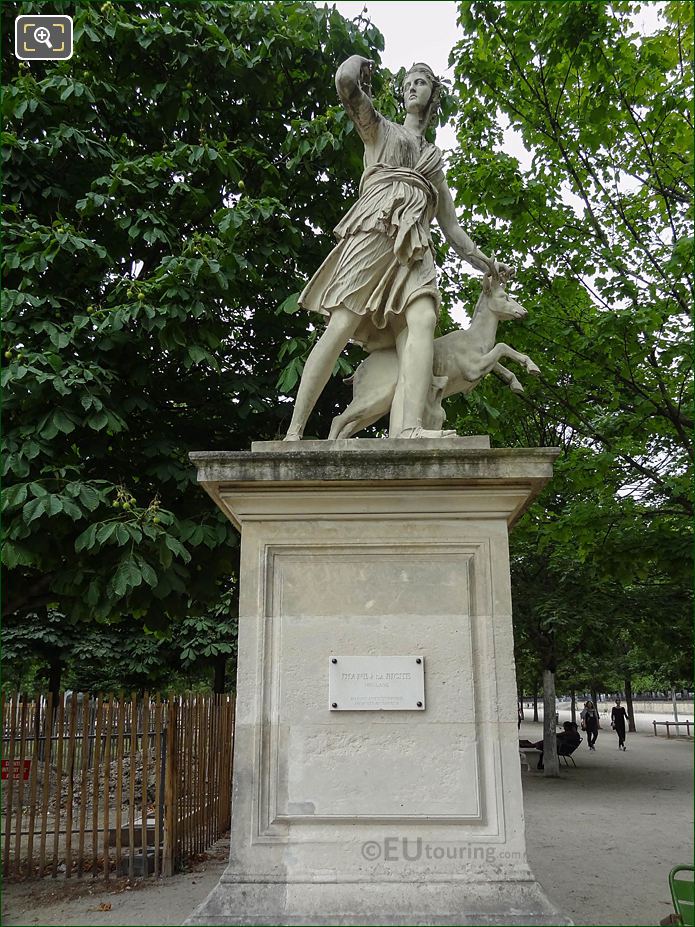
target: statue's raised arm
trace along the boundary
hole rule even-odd
[[[404,124],[393,123],[375,110],[369,91],[373,61],[354,55],[339,66],[336,76],[336,89],[365,146],[364,169],[359,197],[335,229],[337,244],[298,297],[301,307],[328,316],[328,325],[306,362],[286,440],[298,440],[343,348],[351,340],[361,343],[368,351],[393,356],[394,380],[386,411],[390,411],[389,438],[437,438],[456,434],[442,429],[441,415],[430,413],[432,392],[440,378],[434,376],[434,335],[440,303],[430,226],[435,217],[455,250],[475,267],[492,274],[511,270],[484,255],[459,225],[444,175],[442,153],[424,137],[437,106],[441,84],[427,64],[417,63],[408,71],[403,82]]]
[[[374,64],[373,60],[354,55],[341,64],[336,72],[335,83],[339,97],[355,126],[362,140],[366,143],[372,142],[378,129],[380,115],[373,106],[370,94],[371,86],[371,76]]]

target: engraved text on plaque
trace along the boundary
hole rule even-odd
[[[424,659],[421,655],[403,656],[336,656],[329,657],[329,709],[333,711],[350,710],[400,710],[423,711],[425,706],[424,683]]]

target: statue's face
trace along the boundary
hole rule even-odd
[[[404,104],[407,113],[413,113],[420,114],[425,110],[430,100],[433,89],[433,84],[430,77],[424,72],[418,71],[413,71],[407,75],[403,86]]]

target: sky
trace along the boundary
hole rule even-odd
[[[338,0],[334,4],[342,15],[351,19],[359,15],[366,7],[373,23],[380,29],[385,39],[385,49],[382,55],[382,63],[394,73],[401,67],[408,67],[416,61],[424,61],[430,65],[438,76],[453,78],[453,70],[448,67],[449,52],[462,34],[457,26],[457,4],[452,0],[380,0]],[[437,144],[442,148],[450,148],[455,146],[455,135],[453,129],[446,127],[437,131]]]
[[[426,61],[439,76],[453,79],[453,70],[448,67],[449,52],[463,35],[462,29],[457,25],[457,0],[336,0],[333,4],[345,18],[355,18],[366,8],[373,23],[380,29],[385,39],[385,49],[382,55],[383,64],[394,73],[402,66],[408,67],[416,61]],[[654,31],[658,24],[657,8],[661,5],[658,1],[640,4],[640,11],[634,14],[635,25],[645,34]],[[509,130],[506,134],[506,150],[519,159],[522,168],[528,165],[530,159],[519,139]],[[455,133],[451,127],[444,127],[437,130],[437,143],[442,150],[456,147]]]
[[[452,0],[411,0],[407,2],[395,2],[391,0],[336,0],[335,5],[346,18],[355,18],[366,7],[372,21],[386,37],[386,47],[382,56],[384,64],[393,72],[402,66],[408,66],[418,60],[423,60],[430,64],[437,73],[444,75],[448,73],[448,55],[459,35],[456,23],[458,5]]]

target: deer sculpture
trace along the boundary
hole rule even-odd
[[[453,331],[434,340],[433,376],[422,425],[426,429],[441,430],[445,417],[441,399],[459,393],[469,394],[488,373],[496,371],[514,393],[521,394],[525,390],[515,375],[500,363],[501,358],[508,358],[522,365],[529,374],[537,375],[541,372],[530,357],[515,350],[505,343],[495,343],[498,322],[509,320],[521,320],[527,317],[527,311],[503,290],[507,280],[496,271],[484,276],[482,290],[476,305],[469,329]],[[353,386],[353,399],[349,406],[332,421],[328,440],[348,438],[372,424],[389,412],[396,388],[398,373],[398,361],[395,348],[375,350],[358,367],[353,375],[344,381]]]

